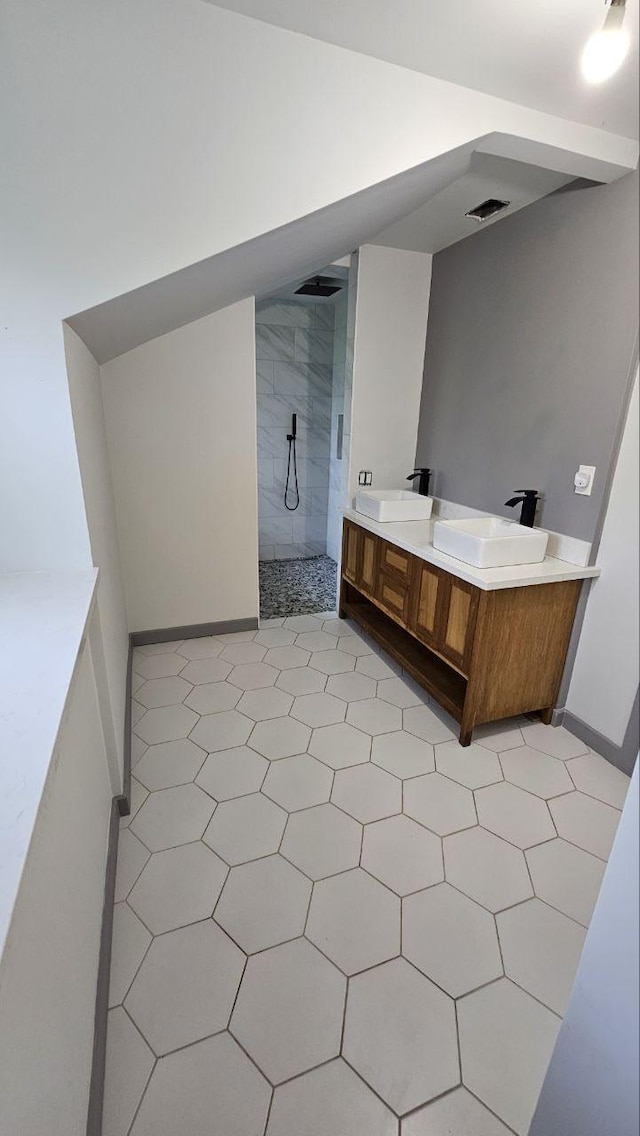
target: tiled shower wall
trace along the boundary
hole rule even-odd
[[[257,407],[259,511],[259,556],[261,560],[296,558],[326,553],[334,347],[334,305],[265,299],[256,304]],[[297,413],[297,446],[300,505],[295,512],[286,511],[284,500],[288,444],[292,413]]]

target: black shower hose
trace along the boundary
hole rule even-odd
[[[294,511],[299,507],[300,501],[300,497],[298,481],[296,446],[296,436],[292,434],[287,436],[289,446],[287,468],[286,482],[284,496],[284,502],[285,508],[289,511]],[[294,488],[290,491],[295,494],[295,504],[289,505],[288,500],[290,489],[290,481],[293,474]]]

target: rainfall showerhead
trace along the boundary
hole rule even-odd
[[[343,285],[343,281],[335,278],[322,276],[316,276],[306,281],[301,287],[297,288],[295,294],[319,298],[327,298],[332,296],[342,289]]]

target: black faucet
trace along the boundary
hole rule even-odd
[[[406,478],[407,481],[414,481],[419,478],[418,491],[420,495],[429,496],[429,485],[431,474],[431,469],[427,468],[419,468]]]
[[[520,496],[515,496],[505,503],[505,507],[515,507],[518,503],[522,505],[520,520],[520,524],[527,527],[533,527],[535,522],[535,517],[539,498],[537,490],[524,490],[515,492]]]

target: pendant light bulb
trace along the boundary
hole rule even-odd
[[[630,45],[630,37],[623,27],[626,0],[612,0],[602,28],[590,37],[583,51],[581,65],[583,76],[588,83],[595,85],[605,82],[618,71],[627,55]]]

